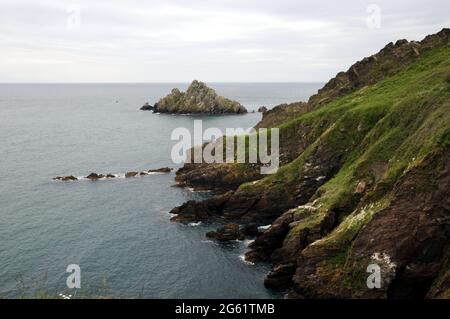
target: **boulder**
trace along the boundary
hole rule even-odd
[[[247,110],[240,103],[218,95],[215,91],[202,82],[194,80],[188,88],[186,92],[182,92],[178,89],[174,88],[169,95],[159,100],[154,106],[154,112],[163,113],[175,113],[188,114],[193,113],[216,114],[240,114],[247,113]]]
[[[132,172],[127,172],[125,175],[126,178],[134,177],[139,174],[137,173],[139,172],[130,171]]]
[[[87,179],[94,180],[100,179],[106,177],[102,174],[92,173],[87,176],[86,177]]]
[[[211,231],[207,233],[206,232],[206,237],[222,242],[237,240],[242,240],[244,239],[244,235],[240,232],[240,226],[237,224],[229,223],[231,224],[226,224],[225,226],[220,228],[215,231]]]
[[[142,110],[147,111],[154,110],[154,107],[147,102],[139,109]]]

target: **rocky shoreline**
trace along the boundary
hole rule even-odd
[[[450,29],[444,29],[439,33],[428,36],[421,42],[402,40],[389,44],[378,53],[355,64],[346,72],[341,72],[306,102],[284,104],[263,113],[263,120],[255,127],[280,127],[281,168],[276,174],[265,176],[254,174],[243,175],[249,165],[187,164],[177,172],[177,181],[190,187],[220,189],[222,193],[202,201],[189,201],[171,211],[172,221],[186,223],[213,220],[227,223],[224,227],[208,233],[207,237],[221,242],[256,237],[245,256],[247,261],[272,263],[273,269],[265,278],[265,287],[272,289],[288,289],[290,298],[450,298],[449,252],[450,248],[450,145],[448,128],[450,110],[445,100],[450,98],[446,77],[450,68]],[[379,290],[366,287],[367,266],[374,263],[382,270],[382,282]],[[257,228],[268,224],[269,228],[262,231]]]

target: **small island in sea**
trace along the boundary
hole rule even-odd
[[[247,109],[238,102],[218,95],[214,89],[210,88],[204,83],[200,81],[194,80],[185,93],[176,88],[172,89],[171,93],[161,99],[153,106],[147,103],[142,106],[140,110],[152,110],[155,113],[200,114],[242,114],[247,113]]]

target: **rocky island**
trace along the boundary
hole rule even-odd
[[[186,92],[182,92],[176,88],[172,89],[171,93],[157,102],[153,107],[147,104],[140,109],[145,110],[153,110],[154,113],[167,113],[190,114],[212,114],[216,115],[221,114],[242,114],[247,113],[246,108],[240,104],[240,103],[218,95],[214,89],[210,88],[204,83],[200,81],[194,80],[188,88]]]
[[[402,40],[389,44],[377,53],[354,64],[348,71],[340,73],[307,101],[281,105],[266,112],[257,127],[278,127],[280,131],[280,168],[274,175],[241,174],[252,171],[250,164],[187,164],[177,172],[177,180],[186,186],[221,188],[227,191],[202,201],[189,201],[171,211],[174,221],[185,223],[209,220],[217,220],[227,225],[209,233],[207,237],[221,242],[249,237],[240,230],[251,225],[255,238],[245,256],[247,261],[272,263],[273,268],[264,281],[267,288],[287,289],[289,298],[450,298],[450,29],[444,29],[418,42]],[[371,264],[379,267],[381,283],[377,289],[369,288],[368,279]]]

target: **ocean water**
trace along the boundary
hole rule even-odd
[[[175,141],[169,140],[172,129],[179,127],[193,128],[193,119],[203,119],[203,128],[250,127],[259,121],[261,113],[209,117],[155,114],[138,110],[145,101],[153,103],[176,87],[185,90],[188,84],[0,84],[0,297],[12,298],[43,292],[50,295],[71,294],[78,297],[155,298],[267,298],[279,296],[263,288],[263,280],[269,265],[247,265],[241,258],[246,249],[246,241],[221,246],[205,239],[205,232],[219,225],[205,224],[187,226],[170,222],[168,211],[190,199],[208,198],[209,193],[173,187],[175,173],[98,181],[54,182],[51,177],[63,175],[87,176],[90,172],[107,173],[123,173],[167,166],[175,168],[180,166],[172,163],[170,153]],[[251,111],[262,105],[270,107],[281,103],[305,100],[319,88],[322,84],[282,83],[209,83],[221,94],[239,101]],[[81,288],[69,290],[66,285],[66,266],[77,263],[81,269]]]

